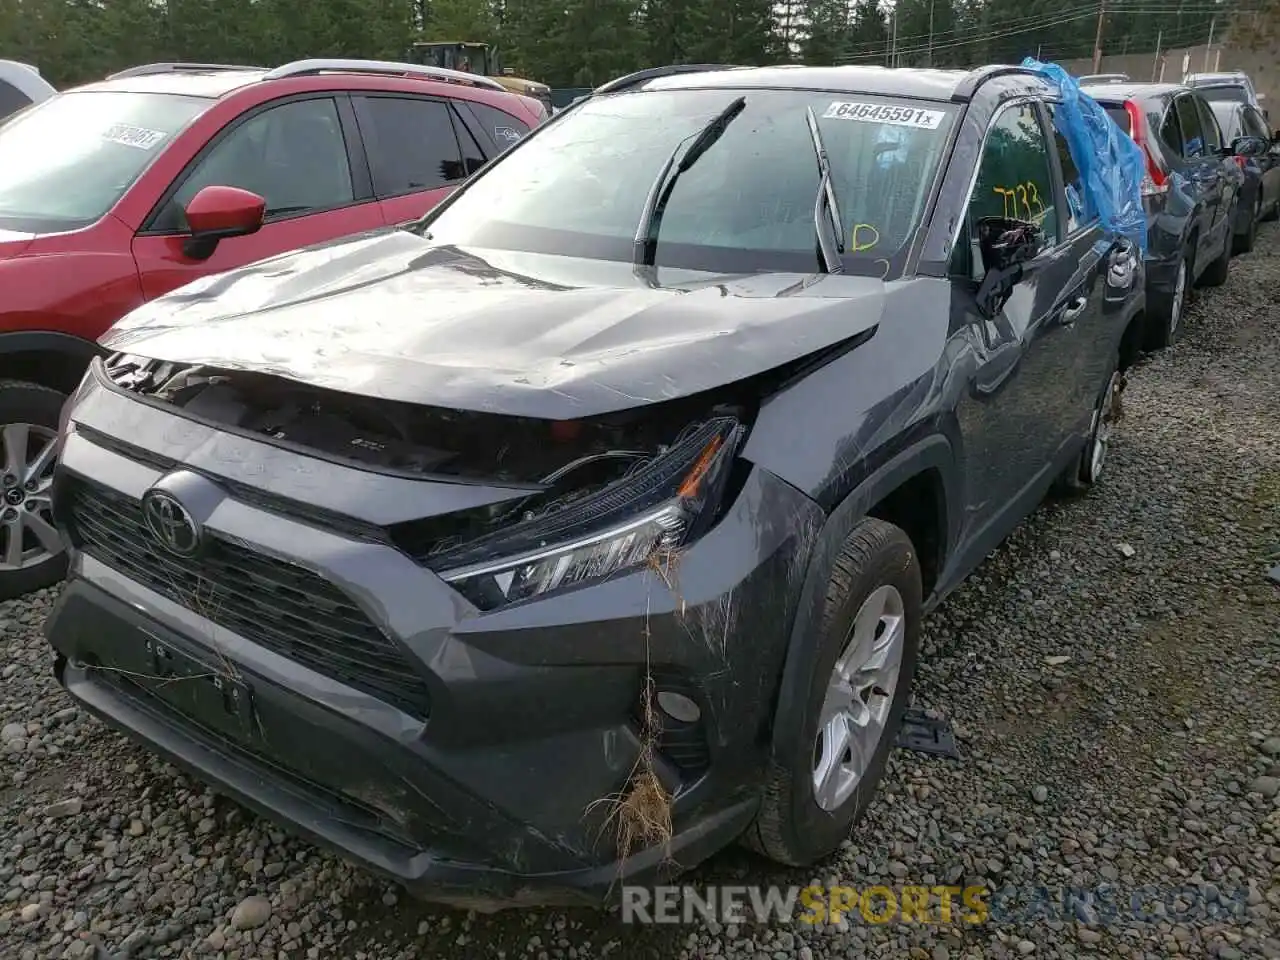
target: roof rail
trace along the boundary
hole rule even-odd
[[[458,83],[468,83],[478,87],[506,92],[506,88],[495,80],[481,75],[432,66],[386,61],[351,59],[334,59],[321,58],[294,61],[270,70],[263,79],[272,80],[330,72],[345,72],[419,77]]]
[[[1040,76],[1034,71],[1025,67],[1014,65],[991,65],[978,68],[971,71],[959,82],[950,99],[954,102],[965,102],[972,98],[978,87],[987,81],[1002,76]]]
[[[644,69],[615,79],[595,88],[589,96],[594,96],[617,92],[650,80],[668,76],[690,73],[742,69],[740,65],[712,64],[676,64],[667,66]]]
[[[237,71],[253,71],[266,69],[259,66],[201,63],[163,62],[136,66],[108,75],[105,80],[113,80],[170,73],[187,72]]]

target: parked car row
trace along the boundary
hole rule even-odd
[[[1106,102],[1147,158],[1147,247],[1103,228],[1087,163],[1066,134],[1063,90],[1032,69],[661,68],[618,79],[546,120],[523,102],[480,84],[331,64],[275,70],[149,68],[59,97],[0,131],[0,159],[49,191],[0,186],[0,221],[27,300],[4,328],[32,345],[4,391],[6,522],[21,511],[36,540],[7,556],[30,586],[70,565],[47,629],[59,681],[86,708],[248,805],[439,901],[587,898],[699,861],[734,840],[788,865],[810,865],[836,849],[873,795],[909,699],[922,619],[1052,490],[1079,495],[1103,477],[1122,376],[1143,343],[1173,340],[1190,283],[1223,280],[1252,139],[1224,140],[1211,110],[1185,88],[1117,88]],[[71,175],[72,162],[22,166],[31,123],[102,173]],[[58,295],[33,263],[65,254]]]

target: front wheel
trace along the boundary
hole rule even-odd
[[[905,712],[915,668],[921,616],[922,584],[920,567],[912,542],[899,527],[869,517],[857,525],[841,548],[828,583],[817,648],[809,678],[803,715],[793,729],[777,731],[786,747],[775,761],[763,789],[760,810],[743,841],[756,851],[786,866],[808,866],[836,851],[873,798]]]
[[[0,477],[0,601],[55,584],[65,575],[67,557],[63,543],[53,523],[50,491],[55,463],[53,453],[60,412],[65,399],[61,393],[39,385],[17,381],[0,381],[0,437],[2,441],[3,471]]]

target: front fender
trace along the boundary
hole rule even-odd
[[[955,455],[950,442],[942,435],[934,434],[905,449],[867,477],[833,510],[819,534],[811,552],[786,652],[771,735],[771,756],[781,760],[788,745],[781,742],[779,731],[794,729],[803,716],[810,684],[810,672],[817,655],[818,634],[827,588],[839,551],[854,528],[866,516],[869,509],[908,480],[929,469],[936,469],[944,479],[954,474]],[[948,517],[955,516],[955,510],[946,510]]]

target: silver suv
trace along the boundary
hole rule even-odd
[[[1183,78],[1184,85],[1194,88],[1207,100],[1213,102],[1226,101],[1244,103],[1249,103],[1263,112],[1264,117],[1270,118],[1261,103],[1265,96],[1258,93],[1249,76],[1241,71],[1190,73]]]

